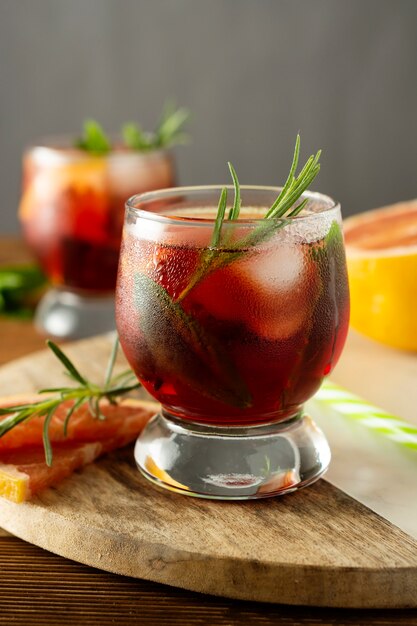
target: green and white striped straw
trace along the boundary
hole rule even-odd
[[[356,422],[373,431],[405,447],[417,450],[417,427],[410,424],[383,410],[376,407],[326,379],[314,397],[318,402],[330,407],[342,415],[355,420]]]

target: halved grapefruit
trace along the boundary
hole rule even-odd
[[[351,299],[351,325],[363,334],[390,346],[407,350],[417,351],[417,199],[366,212],[345,220],[344,227]]]
[[[0,495],[14,502],[23,502],[45,488],[56,485],[76,470],[93,461],[101,455],[126,445],[135,439],[146,423],[158,410],[159,405],[153,402],[125,399],[115,406],[105,402],[100,405],[101,410],[106,417],[103,421],[93,418],[84,405],[75,411],[69,423],[67,439],[63,435],[63,422],[69,406],[65,403],[58,409],[51,423],[50,437],[53,448],[53,464],[50,468],[46,465],[44,451],[42,445],[42,430],[44,418],[34,418],[17,426],[0,438]],[[0,405],[4,407],[36,400],[39,396],[30,395],[0,399]]]

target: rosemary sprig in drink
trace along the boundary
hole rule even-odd
[[[160,120],[154,132],[144,131],[139,124],[132,122],[122,125],[122,135],[125,146],[133,151],[144,152],[168,148],[176,144],[182,144],[187,142],[189,138],[184,131],[184,126],[190,115],[189,110],[183,107],[177,108],[172,102],[168,102],[165,106]],[[112,142],[100,124],[91,118],[84,122],[82,136],[75,141],[75,146],[95,156],[104,156],[112,151]]]
[[[308,202],[307,198],[296,204],[299,199],[319,173],[320,169],[319,159],[321,154],[321,149],[314,155],[310,156],[297,177],[296,172],[298,166],[300,147],[300,135],[298,134],[296,140],[293,158],[289,174],[283,188],[275,201],[266,213],[261,223],[246,237],[237,242],[231,243],[229,238],[222,242],[221,233],[225,217],[227,202],[227,188],[223,188],[220,197],[212,239],[209,247],[201,252],[198,265],[188,284],[179,295],[175,301],[181,302],[195,286],[205,277],[212,272],[231,263],[237,259],[249,249],[268,239],[278,230],[289,224],[290,220],[295,217],[301,212]],[[239,180],[231,163],[228,163],[234,186],[234,203],[229,212],[228,221],[235,221],[239,218],[241,206],[241,197]]]
[[[155,132],[145,132],[137,123],[131,123],[125,124],[122,128],[122,133],[125,144],[128,148],[139,151],[147,151],[168,148],[176,144],[182,144],[187,142],[189,138],[183,129],[185,124],[189,118],[190,114],[189,110],[183,107],[177,108],[172,102],[168,102],[165,107]]]
[[[110,140],[101,126],[98,122],[92,119],[87,119],[84,123],[82,137],[75,141],[75,147],[76,147],[95,156],[103,156],[107,154],[111,151],[111,144]]]
[[[53,454],[49,434],[49,426],[55,412],[60,405],[66,401],[74,401],[67,412],[63,426],[64,435],[66,436],[69,421],[75,410],[83,404],[88,404],[91,414],[99,420],[106,419],[100,410],[100,400],[106,399],[115,405],[118,397],[138,388],[140,385],[130,368],[113,378],[113,371],[119,343],[116,337],[112,351],[106,373],[104,384],[100,386],[91,382],[81,374],[71,361],[56,344],[48,340],[47,344],[54,354],[65,367],[65,373],[78,385],[71,387],[59,387],[43,389],[38,393],[43,394],[52,394],[42,400],[32,403],[17,405],[5,408],[0,408],[0,416],[8,415],[0,423],[0,437],[16,426],[34,417],[44,417],[43,434],[43,441],[45,452],[45,459],[48,466],[52,466]]]

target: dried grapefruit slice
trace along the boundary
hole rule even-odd
[[[79,444],[75,443],[61,445],[54,447],[54,461],[52,467],[46,466],[44,451],[40,448],[31,448],[11,450],[1,455],[0,466],[0,495],[14,502],[19,503],[29,499],[34,495],[47,487],[54,486],[70,475],[77,469],[93,461],[104,452],[102,442]]]
[[[81,442],[91,442],[105,439],[129,432],[132,427],[139,431],[149,418],[150,414],[155,413],[158,409],[158,405],[152,402],[140,401],[132,399],[125,399],[114,406],[104,400],[100,405],[102,413],[107,417],[102,422],[92,416],[86,404],[78,408],[73,414],[68,424],[67,437],[64,436],[63,426],[68,409],[72,406],[72,401],[63,402],[56,411],[50,423],[49,432],[51,443],[76,441]],[[19,424],[0,438],[0,461],[3,450],[27,447],[42,446],[42,436],[44,417],[33,417],[29,421]],[[7,397],[0,399],[0,407],[5,408],[20,404],[32,403],[42,399],[47,399],[48,395],[26,394]],[[142,414],[142,423],[139,421]]]
[[[351,325],[365,335],[396,348],[417,351],[417,199],[366,212],[345,220],[344,226],[351,298]]]
[[[93,461],[103,454],[126,445],[134,440],[147,421],[159,409],[156,403],[127,399],[115,406],[104,403],[101,407],[102,411],[106,416],[106,420],[102,421],[95,419],[81,407],[73,415],[74,422],[67,440],[63,440],[62,426],[65,415],[65,406],[60,409],[50,431],[51,441],[54,445],[53,467],[46,466],[44,451],[42,445],[42,430],[43,418],[35,418],[16,427],[0,439],[3,443],[0,452],[0,495],[14,502],[20,503],[28,499],[45,488],[56,485],[76,470]],[[17,396],[1,400],[2,406],[16,404]],[[33,396],[20,396],[19,400],[33,401]]]

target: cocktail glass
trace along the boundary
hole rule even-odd
[[[135,459],[142,474],[159,485],[188,495],[224,499],[246,499],[266,497],[295,490],[316,481],[329,465],[330,451],[324,435],[302,408],[337,362],[346,338],[349,312],[349,295],[339,205],[323,194],[305,193],[308,202],[300,216],[268,223],[269,235],[263,235],[267,220],[261,219],[278,194],[279,188],[242,187],[242,207],[240,220],[224,220],[218,243],[214,247],[212,237],[220,187],[180,188],[134,196],[127,203],[116,296],[116,318],[120,340],[128,361],[145,388],[162,404],[161,412],[150,421],[135,444]]]
[[[28,149],[23,160],[23,190],[19,214],[25,238],[53,286],[40,303],[35,320],[37,327],[47,335],[57,337],[79,337],[114,329],[114,298],[125,201],[132,193],[170,187],[175,179],[172,156],[168,151],[136,152],[116,144],[106,156],[95,156],[75,148],[70,138],[55,138]]]

